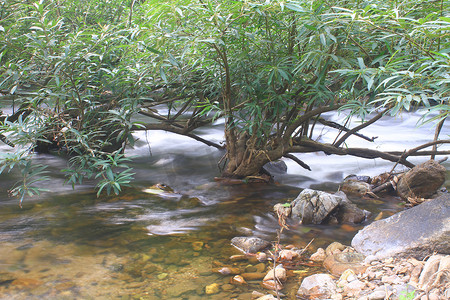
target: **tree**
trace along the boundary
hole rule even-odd
[[[310,167],[291,153],[317,152],[373,158],[378,157],[412,167],[406,156],[423,154],[418,148],[405,154],[347,147],[346,139],[352,135],[371,140],[358,132],[386,114],[394,114],[422,105],[439,114],[425,121],[437,120],[441,127],[449,113],[449,19],[446,2],[442,0],[435,3],[364,1],[259,1],[93,1],[77,1],[1,2],[0,29],[0,90],[20,100],[21,106],[17,112],[1,120],[3,139],[11,144],[26,145],[20,154],[4,158],[1,172],[21,161],[25,167],[32,151],[65,150],[70,156],[67,172],[69,182],[76,183],[87,177],[100,177],[99,193],[104,189],[118,193],[123,185],[131,181],[132,175],[123,152],[125,146],[134,142],[132,132],[139,130],[165,130],[188,136],[214,147],[227,150],[222,163],[224,177],[241,178],[260,178],[265,163],[285,157],[293,159],[306,168]],[[196,129],[210,124],[219,118],[225,118],[225,146],[219,145],[194,134]],[[320,114],[339,109],[362,119],[362,125],[352,128],[326,121]],[[316,122],[338,129],[334,144],[325,144],[312,138]],[[132,123],[131,118],[136,112],[154,120],[147,123]],[[439,125],[431,145],[449,142],[438,139]],[[22,183],[16,193],[23,196],[28,192]],[[159,113],[161,106],[168,107],[166,114]],[[84,15],[78,12],[90,3]],[[432,154],[449,153],[433,149]]]

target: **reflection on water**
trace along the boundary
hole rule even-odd
[[[136,136],[139,140],[135,149],[130,149],[127,154],[135,156],[136,181],[134,187],[126,189],[121,195],[97,198],[90,182],[72,191],[71,187],[62,185],[64,179],[59,169],[65,166],[65,159],[39,154],[35,158],[50,164],[52,181],[46,183],[51,192],[34,199],[25,200],[23,208],[19,209],[17,200],[7,197],[7,189],[18,177],[13,173],[0,176],[0,299],[185,299],[249,299],[252,290],[264,291],[257,280],[246,286],[229,285],[230,278],[213,272],[213,268],[226,264],[232,264],[244,270],[258,263],[253,261],[231,262],[227,259],[238,251],[230,245],[230,238],[248,233],[274,242],[278,223],[271,208],[275,203],[291,201],[304,188],[308,187],[333,192],[337,190],[343,178],[350,174],[375,175],[390,170],[393,164],[378,160],[370,160],[314,154],[302,155],[302,159],[312,167],[313,171],[309,172],[287,160],[288,174],[276,174],[277,185],[221,186],[211,179],[219,175],[216,163],[223,153],[188,139],[163,132],[148,133],[149,143],[143,133]],[[402,150],[416,146],[430,140],[434,134],[428,126],[411,132],[418,115],[413,115],[408,119],[385,119],[364,135],[381,137],[375,143],[379,149]],[[291,223],[291,230],[283,232],[282,242],[303,247],[314,238],[310,251],[336,240],[348,244],[359,226],[302,226]],[[373,199],[364,197],[351,199],[359,206],[372,212],[372,219],[381,211],[386,217],[403,208],[396,198]],[[162,182],[174,188],[175,194],[150,195],[141,191],[158,182]],[[289,299],[294,299],[298,284],[298,276],[288,283],[284,291]],[[213,296],[205,295],[205,287],[213,283],[220,284],[220,292]],[[222,135],[219,124],[207,133],[219,143]],[[323,128],[318,131],[322,140],[335,139],[330,130]],[[365,146],[363,141],[349,140],[353,147]],[[303,267],[306,275],[318,269],[311,267]],[[398,142],[406,136],[411,136],[404,145]],[[449,134],[450,128],[444,128],[443,136]],[[0,145],[0,151],[8,151],[7,146]],[[338,116],[330,115],[331,120],[337,121]],[[445,185],[450,188],[449,180]]]

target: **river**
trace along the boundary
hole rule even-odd
[[[374,176],[392,169],[392,163],[376,159],[370,160],[351,157],[327,156],[321,153],[301,155],[301,159],[312,167],[311,172],[286,159],[287,174],[275,174],[276,183],[272,185],[223,186],[212,179],[219,174],[217,163],[223,153],[191,139],[160,131],[135,134],[138,141],[135,147],[127,150],[127,155],[132,157],[136,181],[119,196],[97,196],[91,181],[74,188],[64,184],[64,175],[59,171],[67,165],[65,159],[49,155],[36,155],[35,160],[49,165],[51,180],[42,183],[42,187],[51,190],[37,197],[25,199],[21,209],[17,199],[9,198],[7,190],[19,178],[15,172],[0,175],[0,299],[248,299],[252,290],[265,291],[256,280],[244,286],[229,285],[230,278],[212,271],[216,267],[235,264],[242,269],[249,268],[252,262],[234,263],[229,261],[229,256],[240,253],[229,244],[232,237],[251,234],[271,241],[276,240],[277,221],[271,209],[275,203],[292,201],[304,187],[333,192],[337,190],[345,177],[351,174]],[[378,136],[373,144],[353,137],[347,141],[351,147],[370,146],[380,150],[405,150],[432,140],[434,133],[431,124],[417,127],[421,112],[415,112],[396,117],[386,117],[361,132],[369,137]],[[282,243],[304,247],[313,239],[309,252],[335,241],[348,244],[360,226],[318,226],[296,226],[282,234]],[[381,212],[386,217],[405,208],[403,203],[394,197],[379,199],[363,198],[351,198],[359,206],[372,212],[372,219]],[[221,121],[197,135],[221,142],[223,137]],[[176,192],[153,195],[142,191],[157,183],[165,183]],[[337,131],[318,126],[316,139],[332,142]],[[299,279],[291,279],[285,290],[287,299],[294,299],[299,283]],[[211,296],[205,294],[205,287],[216,282],[221,286],[220,293]],[[342,121],[343,115],[329,114],[325,118],[338,122]],[[320,271],[320,267],[305,267],[303,275]],[[450,135],[450,127],[445,125],[440,137],[444,138]],[[0,152],[12,151],[5,145],[0,145]],[[411,161],[418,163],[429,158],[415,158]],[[449,173],[444,187],[450,189]],[[450,163],[445,161],[444,166],[450,171]]]

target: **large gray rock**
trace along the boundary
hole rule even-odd
[[[416,166],[404,174],[400,179],[397,186],[397,192],[399,196],[406,200],[409,197],[426,198],[430,198],[443,184],[445,182],[446,168],[444,167],[434,160],[430,160]]]
[[[304,189],[291,204],[291,216],[294,217],[300,218],[302,224],[317,224],[334,223],[354,223],[354,224],[363,222],[370,213],[364,210],[359,209],[355,204],[351,203],[343,192],[339,192],[332,194],[326,192],[309,189]]]
[[[420,260],[427,256],[436,252],[444,254],[450,254],[450,194],[445,194],[435,199],[426,202],[407,210],[398,213],[388,218],[374,222],[357,233],[353,239],[351,244],[357,251],[367,256],[371,256],[379,259],[391,257],[414,257]]]
[[[304,189],[292,203],[291,205],[292,209],[292,217],[300,217],[302,224],[321,224],[335,209],[343,200],[345,198],[345,194],[341,193],[332,194],[320,191],[309,189]]]

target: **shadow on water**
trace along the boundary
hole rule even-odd
[[[354,174],[374,176],[391,169],[392,164],[380,161],[330,157],[320,154],[301,156],[313,167],[313,172],[305,171],[287,160],[288,173],[274,176],[278,184],[226,186],[217,183],[212,179],[220,174],[216,163],[223,154],[185,138],[155,131],[148,139],[153,141],[148,144],[145,135],[138,136],[137,148],[127,151],[134,159],[136,178],[133,187],[127,188],[118,196],[102,196],[97,198],[92,184],[88,182],[74,190],[63,185],[64,177],[59,170],[65,166],[65,160],[50,155],[37,155],[36,159],[50,164],[52,180],[43,184],[52,191],[34,199],[25,200],[23,208],[19,208],[17,200],[8,197],[7,190],[18,177],[15,173],[0,176],[0,299],[173,299],[250,299],[249,293],[254,290],[265,292],[257,280],[245,286],[229,285],[230,276],[223,276],[211,270],[224,265],[234,265],[243,271],[258,266],[256,261],[230,262],[229,256],[240,253],[229,244],[233,236],[254,235],[275,242],[278,223],[272,209],[274,204],[292,201],[304,187],[332,192],[336,191],[345,176]],[[291,230],[283,232],[282,243],[304,247],[314,238],[310,251],[336,241],[348,244],[360,226],[304,226],[292,223]],[[404,208],[395,197],[376,199],[363,197],[350,199],[359,206],[372,212],[371,222],[381,211],[386,217]],[[149,194],[142,191],[160,181],[174,188],[174,193]],[[298,277],[286,286],[287,299],[294,299],[299,282]],[[205,295],[205,287],[216,282],[221,288],[216,295]],[[318,271],[317,267],[304,267],[301,277]],[[427,130],[423,135],[415,134],[418,145],[430,135]],[[211,135],[220,141],[220,131],[213,127]],[[376,135],[388,134],[389,129],[380,126]],[[386,124],[398,124],[399,120],[388,120]],[[0,151],[8,151],[6,146],[0,146]],[[411,126],[409,119],[403,126]],[[379,148],[387,146],[379,141]]]

